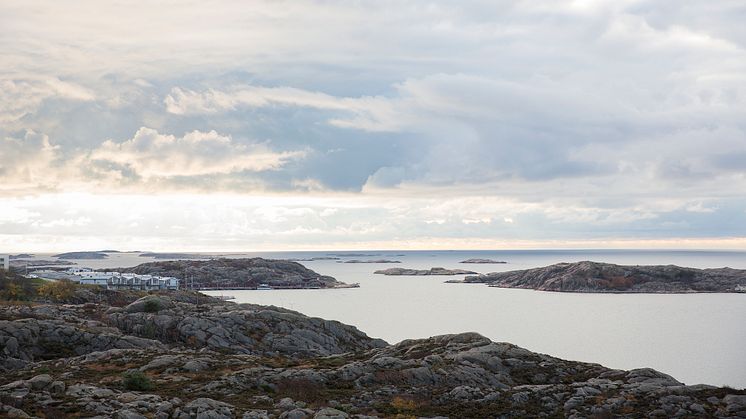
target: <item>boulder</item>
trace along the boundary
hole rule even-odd
[[[347,419],[350,417],[347,413],[337,409],[331,408],[323,408],[317,412],[313,417],[315,419]]]

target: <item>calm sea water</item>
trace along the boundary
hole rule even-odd
[[[361,283],[359,289],[242,291],[209,292],[236,296],[236,301],[286,307],[308,315],[337,320],[358,327],[369,335],[394,343],[409,338],[421,338],[440,334],[475,331],[496,341],[510,342],[534,351],[566,359],[600,363],[608,367],[625,369],[651,367],[669,374],[688,384],[702,383],[746,388],[746,294],[621,295],[557,293],[494,288],[478,284],[445,284],[444,280],[457,277],[390,277],[372,274],[374,270],[395,266],[426,269],[437,267],[470,269],[481,273],[537,267],[559,262],[590,260],[624,264],[671,264],[702,268],[727,266],[746,269],[746,252],[667,251],[469,251],[299,252],[232,254],[228,257],[258,256],[276,258],[311,258],[336,253],[347,254],[341,259],[399,259],[401,264],[348,264],[330,260],[300,262],[319,273],[333,276],[342,281]],[[79,265],[96,267],[129,266],[154,260],[123,252],[105,260],[78,261]],[[476,257],[508,261],[503,265],[466,265],[458,261]],[[354,253],[364,253],[371,256],[350,256]]]

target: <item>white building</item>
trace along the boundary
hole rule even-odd
[[[9,267],[10,255],[6,254],[0,254],[0,266],[2,269],[9,270]]]
[[[38,277],[57,280],[62,279],[67,279],[80,284],[104,286],[108,289],[160,290],[177,290],[179,287],[180,279],[172,277],[164,277],[149,275],[141,275],[130,273],[124,273],[112,271],[99,272],[86,268],[72,268],[65,271],[57,271],[47,270],[34,272]]]

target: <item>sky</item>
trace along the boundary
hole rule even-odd
[[[306,1],[67,1],[7,0],[0,3],[0,249],[9,252],[114,249],[220,251],[336,249],[667,248],[746,249],[746,24],[746,3],[741,0],[485,1]]]

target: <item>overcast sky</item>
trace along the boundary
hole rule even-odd
[[[220,0],[140,2],[7,0],[0,3],[0,251],[91,250],[101,248],[169,250],[256,250],[299,249],[637,247],[746,248],[746,4],[743,0],[565,1],[224,1]]]

